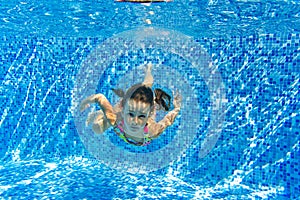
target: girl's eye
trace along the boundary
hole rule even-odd
[[[134,117],[134,114],[132,113],[128,113],[130,117]]]
[[[141,115],[138,117],[143,119],[147,117],[144,115]]]

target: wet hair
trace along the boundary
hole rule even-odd
[[[145,103],[149,103],[151,107],[154,105],[154,101],[162,108],[167,112],[170,108],[170,103],[171,97],[167,93],[160,89],[155,89],[154,91],[155,95],[155,99],[154,100],[154,95],[152,89],[140,83],[134,85],[130,88],[124,94],[124,91],[120,89],[112,89],[114,93],[118,95],[119,97],[123,98],[121,103],[123,107],[128,99],[131,99]]]
[[[155,96],[155,101],[159,106],[164,108],[165,111],[168,111],[170,108],[170,104],[171,96],[167,94],[167,93],[162,90],[158,88],[154,90]]]
[[[152,106],[154,105],[154,97],[153,92],[151,88],[140,83],[134,85],[125,92],[127,93],[124,93],[124,91],[120,89],[112,89],[116,95],[117,94],[119,97],[123,98],[121,102],[121,103],[123,107],[128,99],[132,99],[138,101],[140,101],[144,103],[149,103],[151,107]]]

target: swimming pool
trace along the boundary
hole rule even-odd
[[[193,199],[296,199],[299,195],[299,160],[300,156],[299,143],[299,94],[300,48],[299,3],[292,1],[175,1],[171,3],[140,4],[118,3],[103,1],[24,1],[1,3],[1,34],[0,47],[1,78],[0,159],[0,195],[2,199]],[[154,63],[155,84],[168,90],[179,89],[183,95],[183,108],[178,119],[153,145],[141,150],[127,146],[112,135],[110,131],[97,138],[86,128],[81,126],[80,116],[76,111],[78,99],[95,91],[103,92],[113,101],[117,100],[109,90],[112,85],[125,87],[142,79],[139,66],[148,62]],[[205,143],[210,133],[216,138],[212,143]],[[207,154],[202,151],[204,144],[212,144],[206,146]]]

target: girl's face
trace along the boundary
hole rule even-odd
[[[132,99],[130,99],[125,103],[122,114],[124,121],[124,125],[127,132],[132,132],[134,133],[143,131],[148,119],[149,115],[150,115],[151,107],[149,103],[145,103],[140,101],[136,101]]]

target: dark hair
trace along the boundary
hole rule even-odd
[[[159,105],[163,107],[165,111],[168,111],[170,108],[170,104],[171,96],[167,94],[167,93],[162,90],[158,88],[154,90],[155,96],[155,102]]]
[[[134,85],[130,88],[124,94],[124,91],[120,89],[112,89],[114,93],[118,95],[119,97],[123,98],[121,103],[123,107],[126,101],[126,100],[131,99],[138,101],[144,102],[145,103],[149,103],[151,107],[154,105],[154,100],[159,106],[164,108],[165,111],[168,111],[170,107],[170,101],[171,97],[167,93],[160,89],[156,89],[154,90],[155,96],[155,100],[154,98],[152,89],[140,83]]]
[[[138,83],[129,88],[126,92],[125,94],[124,91],[120,89],[113,89],[114,93],[123,98],[121,103],[122,105],[123,106],[128,99],[132,99],[138,101],[144,102],[145,103],[149,103],[151,107],[152,106],[154,105],[154,97],[153,92],[151,88],[144,85],[140,83]]]

